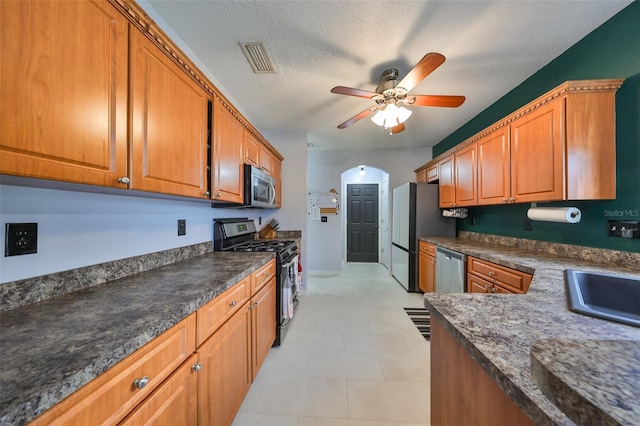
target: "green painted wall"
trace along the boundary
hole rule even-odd
[[[453,133],[433,147],[433,156],[437,156],[551,89],[568,80],[608,78],[627,78],[616,94],[616,156],[617,200],[571,202],[539,203],[538,207],[551,206],[578,206],[584,215],[580,224],[566,224],[533,222],[533,231],[523,231],[523,224],[530,204],[505,205],[469,208],[469,218],[458,220],[458,229],[477,232],[636,252],[640,252],[640,239],[613,238],[607,236],[607,221],[612,219],[627,220],[640,220],[640,1],[635,1],[525,81]],[[475,225],[471,225],[471,217],[475,217]]]

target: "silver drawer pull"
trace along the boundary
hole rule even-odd
[[[201,363],[198,362],[198,363],[192,366],[192,370],[196,372],[202,371],[201,370],[202,367]]]
[[[143,376],[145,377],[135,379],[133,383],[133,386],[139,388],[137,389],[142,389],[148,384],[149,380],[148,376]]]
[[[231,307],[235,307],[237,304],[237,302],[235,300],[229,303],[230,308]]]

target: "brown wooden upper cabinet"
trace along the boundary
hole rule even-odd
[[[442,156],[426,164],[418,170],[438,169],[440,207],[445,208],[466,206],[566,200],[616,199],[615,120],[615,93],[622,83],[622,79],[569,81],[552,90],[462,143]]]
[[[478,139],[478,204],[495,204],[563,200],[612,199],[616,198],[615,185],[615,91],[623,80],[604,80],[603,88],[597,87],[597,81],[569,82],[564,85],[565,94],[530,108],[502,128]]]
[[[563,142],[562,131],[563,102],[559,99],[520,117],[511,123],[483,137],[478,140],[478,204],[482,205],[563,199]]]
[[[132,148],[131,177],[130,188],[145,191],[194,197],[207,197],[207,127],[208,95],[180,68],[176,65],[156,46],[140,32],[133,30],[131,38]]]
[[[254,165],[252,166],[260,167],[260,154],[262,147],[262,145],[250,132],[246,131],[244,133],[244,163]]]
[[[224,109],[214,107],[211,158],[207,158],[208,102],[220,94],[196,67],[145,14],[133,0],[93,0],[74,2],[49,0],[34,2],[0,1],[0,34],[4,58],[0,63],[2,109],[0,113],[0,170],[2,174],[190,197],[219,200],[237,203],[243,202],[243,162],[268,169],[278,182],[278,201],[282,157],[254,131],[249,133],[250,124],[228,103]],[[211,177],[206,169],[211,162]]]
[[[244,195],[243,188],[243,174],[244,145],[246,132],[242,124],[217,97],[213,107],[213,136],[211,165],[212,163],[211,175],[212,189],[211,196],[212,200],[238,203],[242,203]]]
[[[0,73],[4,82],[0,86],[0,129],[0,173],[103,186],[122,187],[117,178],[127,176],[127,162],[128,20],[106,1],[97,0],[89,2],[26,2],[0,1],[0,36],[3,58],[0,62]],[[79,39],[82,45],[91,48],[80,48]]]
[[[476,179],[476,144],[473,143],[455,152],[451,155],[443,159],[439,164],[439,208],[445,208],[471,206],[476,204],[477,200]]]

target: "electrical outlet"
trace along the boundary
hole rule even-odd
[[[182,236],[186,235],[186,220],[184,219],[178,219],[177,223],[178,225],[178,230],[177,234],[178,236]]]
[[[608,223],[608,236],[618,237],[625,238],[640,238],[640,221],[614,221],[610,220]]]
[[[32,254],[37,253],[37,233],[38,223],[6,223],[5,232],[5,257],[20,255]]]
[[[532,225],[531,220],[527,217],[525,217],[523,225],[523,230],[526,231],[532,231]]]

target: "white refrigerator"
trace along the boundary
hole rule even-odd
[[[391,272],[395,279],[409,292],[419,292],[418,281],[418,237],[455,237],[456,233],[455,225],[456,219],[443,217],[438,205],[438,185],[422,183],[407,183],[393,189],[392,198],[392,239]]]

